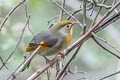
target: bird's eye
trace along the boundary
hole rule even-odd
[[[70,29],[70,25],[66,25],[66,28],[69,29]]]

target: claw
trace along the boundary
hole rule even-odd
[[[62,56],[60,57],[64,59],[65,58],[65,54],[64,56],[63,52],[61,52],[58,54]]]

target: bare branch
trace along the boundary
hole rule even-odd
[[[70,46],[64,54],[66,54],[71,51],[71,49],[75,48],[78,44],[82,43],[88,36],[89,38],[89,36],[92,32],[92,30],[93,32],[95,28],[98,27],[101,22],[112,12],[115,8],[119,6],[120,2],[119,0],[108,12],[104,15],[100,21],[96,24],[84,35],[80,38],[74,43]],[[32,80],[36,78],[42,73],[46,70],[52,65],[57,62],[55,61],[57,60],[53,61],[52,60],[52,64],[49,63],[45,65],[37,71],[31,76],[26,80]]]
[[[97,23],[86,33],[84,34],[86,35],[84,35],[75,42],[68,48],[64,51],[64,54],[67,55],[67,53],[68,53],[79,44],[81,44],[92,32],[92,30],[93,32],[95,28],[98,27],[101,22],[112,12],[115,8],[119,6],[120,2],[119,0],[107,13],[103,16],[101,20]],[[41,74],[41,70],[40,68],[38,72],[37,70],[34,74],[35,77],[31,76],[33,77],[28,78],[28,80],[30,80],[34,79],[40,75]],[[44,67],[43,65],[44,70],[42,68],[42,71],[45,71],[47,69],[49,69],[47,68],[51,66],[50,65],[45,68]],[[54,64],[53,62],[52,66]],[[39,73],[39,75],[36,74]],[[45,66],[46,66],[46,65],[45,64]]]
[[[106,27],[110,24],[113,23],[119,19],[120,19],[120,12],[116,14],[115,14],[105,21],[98,27],[94,30],[94,33],[96,33],[100,31]]]
[[[64,67],[60,72],[58,76],[57,75],[56,80],[62,80],[65,76],[66,69],[69,68],[70,65],[76,56],[82,44],[81,45],[80,44],[78,48],[77,48],[75,52],[69,60]],[[83,3],[83,25],[84,29],[83,27],[83,33],[82,34],[84,35],[86,31],[86,0],[84,0]],[[73,13],[73,15],[74,15],[74,14]],[[68,17],[68,19],[69,19],[69,18]]]
[[[99,21],[92,27],[88,30],[89,31],[85,33],[84,31],[85,34],[75,42],[68,48],[64,51],[65,56],[66,55],[72,50],[79,45],[81,46],[84,41],[88,38],[92,36],[91,35],[95,29],[99,27],[100,25],[106,18],[115,8],[119,6],[120,2],[120,0],[105,14],[100,20],[101,21]],[[46,64],[41,68],[39,69],[26,80],[34,80],[35,79],[46,70],[57,62],[57,59],[56,58]],[[36,53],[37,51],[41,46],[39,46],[32,54],[32,55],[23,62],[15,71],[16,72],[11,73],[13,74],[8,78],[9,80],[12,76],[12,79],[15,79],[16,75],[20,73],[22,70],[32,58]],[[73,53],[73,55],[66,65],[63,69],[64,69],[64,71],[62,70],[58,77],[60,77],[57,79],[59,80],[59,78],[61,78],[63,72],[64,74],[64,72],[68,66],[72,61],[75,56],[78,52],[80,48],[81,47],[78,47],[75,53],[74,55]],[[83,26],[74,16],[64,9],[64,7],[62,7],[57,3],[53,0],[52,0],[54,4],[55,4],[63,11],[72,18],[77,21],[78,21],[80,26],[82,26],[83,29]],[[83,18],[84,19],[84,23],[82,24],[86,24],[86,14],[85,14]],[[87,5],[84,5],[84,11],[85,9],[84,13],[86,13],[85,7]],[[62,15],[63,17],[63,14]]]
[[[3,21],[0,25],[0,32],[2,28],[8,19],[17,8],[19,8],[19,6],[20,6],[27,0],[21,0],[19,3],[12,8]]]
[[[86,0],[83,0],[83,25],[86,26]]]
[[[109,9],[113,6],[108,6],[104,4],[96,4],[97,7],[103,7],[107,9]]]
[[[62,21],[64,11],[63,11],[65,4],[65,0],[62,0],[61,4],[63,9],[61,9],[59,19],[59,21]]]
[[[12,80],[14,80],[16,78],[17,74],[19,74],[22,70],[23,72],[23,70],[28,64],[30,60],[31,62],[31,60],[33,57],[37,52],[40,48],[42,46],[39,45],[31,54],[19,67],[15,70],[16,71],[12,73],[7,80],[9,80],[12,76]]]
[[[69,13],[68,11],[67,11],[63,8],[56,2],[53,0],[51,0],[54,4],[60,8],[66,13],[68,13],[66,14],[72,17],[70,18],[72,18],[76,21],[77,21],[79,25],[83,28],[83,26],[79,21],[79,20],[70,14]]]
[[[82,8],[81,8],[78,10],[68,11],[70,12],[68,13],[73,15],[82,10]],[[51,21],[59,17],[59,15],[56,16],[48,20],[48,25],[50,22]],[[70,16],[66,19],[69,20],[68,18],[72,18]],[[67,14],[65,13],[64,13],[63,16]]]
[[[87,31],[85,35],[84,35],[75,42],[70,46],[69,46],[65,52],[67,53],[65,53],[67,56],[68,53],[69,52],[74,48],[78,45],[82,43],[84,40],[88,38],[88,36],[92,35],[91,34],[95,29],[96,28],[101,24],[104,20],[114,9],[120,5],[120,1],[119,1],[105,14],[94,26],[90,29],[89,29],[88,33]],[[66,52],[67,50],[68,52]]]
[[[57,62],[57,58],[56,58],[52,60],[39,69],[26,80],[35,80],[38,76],[39,78],[40,73],[41,74],[46,70]]]
[[[113,73],[100,79],[98,80],[103,80],[116,75],[120,73],[120,71]]]
[[[94,20],[91,25],[90,28],[94,25],[97,19],[99,14],[100,14],[100,12],[102,9],[102,7],[100,7],[94,19]],[[104,4],[106,1],[107,0],[103,0],[102,4]],[[94,2],[94,0],[92,1],[95,3],[97,2]]]
[[[94,0],[90,1],[87,0],[87,2],[90,4],[88,6],[92,5],[92,6],[105,8],[108,9],[109,9],[113,6],[112,5],[110,6],[106,5],[103,3],[98,3]],[[107,1],[105,0],[102,2]]]
[[[81,44],[76,50],[75,52],[66,64],[62,70],[61,70],[59,74],[56,78],[56,80],[60,80],[62,78],[63,74],[71,63],[76,56],[81,47]]]
[[[8,61],[12,56],[18,47],[21,41],[26,28],[29,20],[30,19],[30,15],[29,17],[25,23],[25,25],[23,29],[19,40],[18,41],[16,46],[9,56],[4,63],[0,68],[0,70],[3,68]]]
[[[3,63],[1,64],[6,66],[5,67],[7,70],[8,68],[5,64],[1,56],[0,55],[0,61]]]
[[[72,16],[81,11],[83,9],[81,8],[78,10],[76,10],[71,13]],[[65,19],[68,20],[72,17],[70,16],[69,16]]]
[[[96,35],[95,35],[91,37],[93,38],[92,39],[101,47],[105,50],[109,52],[111,54],[119,59],[120,59],[120,56],[117,55],[108,49],[103,46],[96,38],[97,38],[101,40],[104,42],[103,40],[98,37],[96,37]],[[109,45],[110,46],[119,53],[120,53],[118,50],[107,42],[106,41],[107,45]]]
[[[29,18],[27,5],[26,3],[22,4],[24,5],[24,7],[26,18]],[[35,36],[31,29],[30,30],[29,22],[28,20],[28,27],[27,27],[30,32],[31,33],[34,38]]]

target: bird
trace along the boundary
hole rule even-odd
[[[37,55],[38,54],[44,57],[49,56],[55,55],[59,53],[65,49],[67,48],[70,43],[72,39],[73,30],[73,26],[79,22],[75,21],[72,22],[68,20],[63,20],[65,21],[61,21],[55,24],[51,27],[47,29],[42,31],[35,36],[34,37],[30,42],[28,46],[26,48],[26,52],[33,52],[39,45],[41,46],[39,50],[37,51]]]

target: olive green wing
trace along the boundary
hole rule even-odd
[[[53,35],[52,32],[51,32],[47,30],[40,32],[38,35],[33,38],[29,44],[29,46],[27,46],[26,51],[26,52],[30,52],[34,50],[38,47],[38,44],[39,46],[41,42],[44,42],[44,46],[42,46],[42,49],[47,48],[49,48],[53,46],[58,42],[58,38]]]

